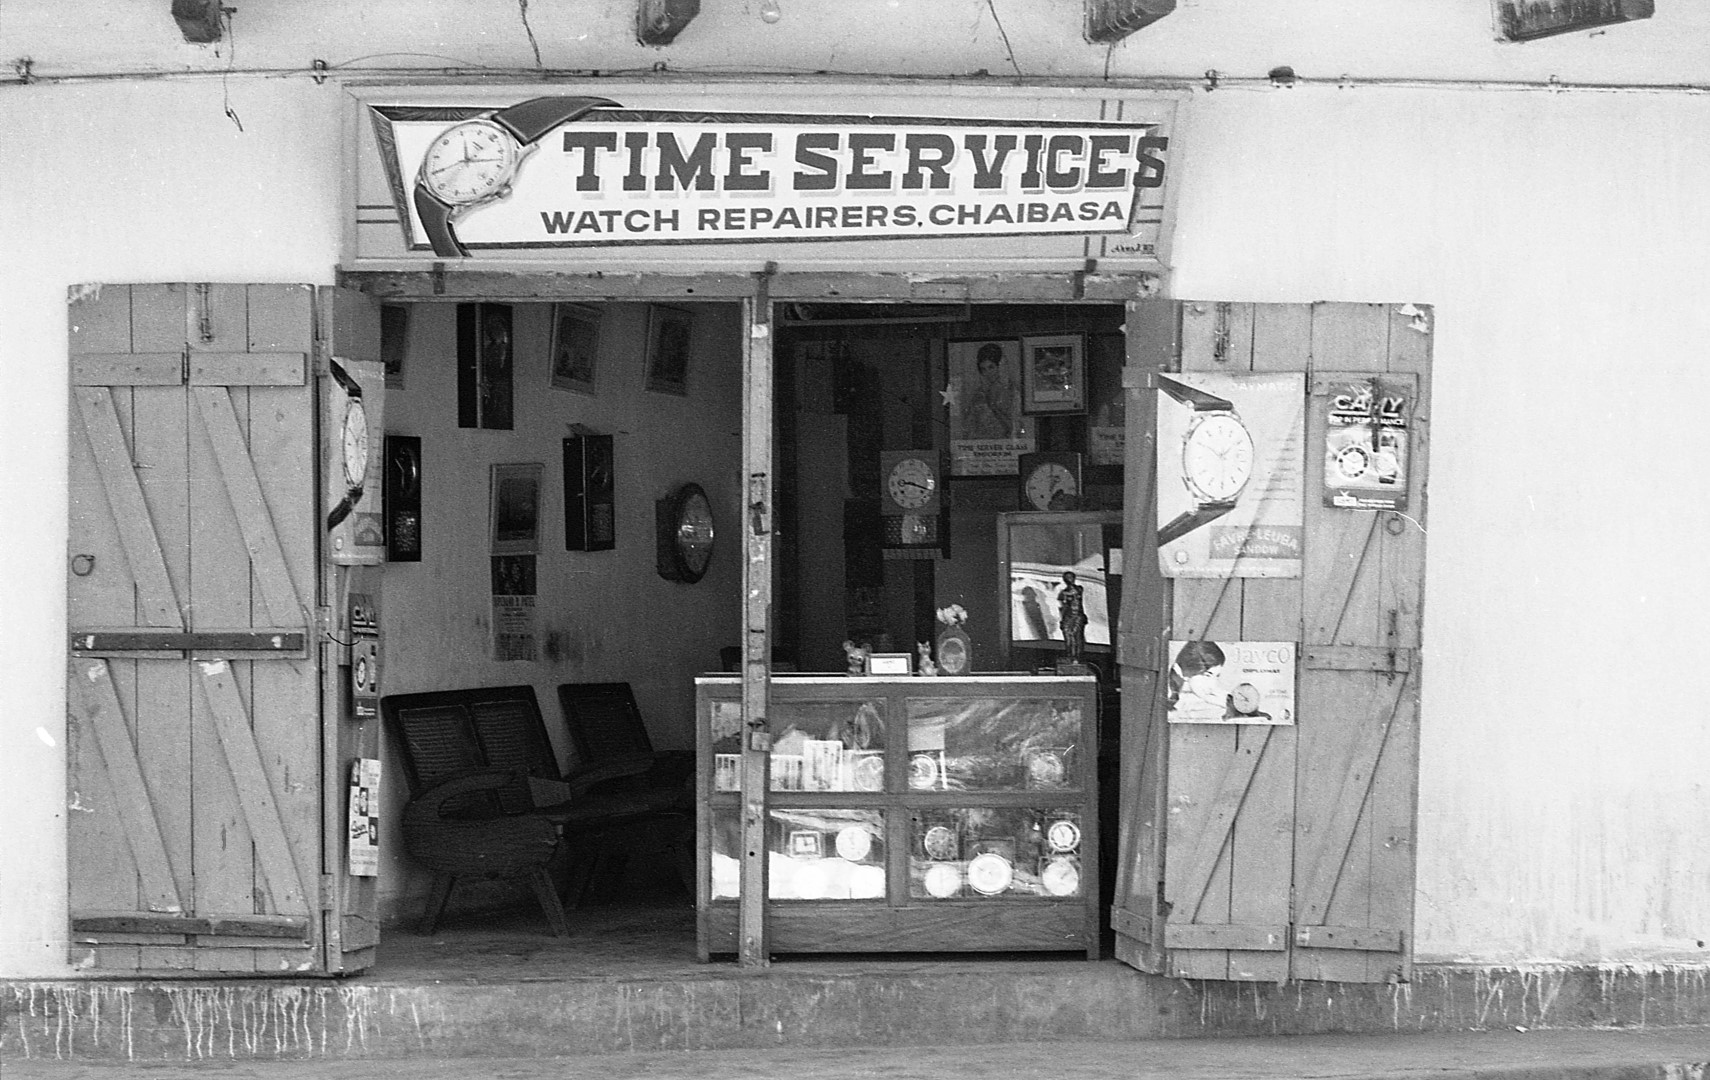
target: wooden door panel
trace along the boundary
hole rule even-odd
[[[313,342],[312,289],[301,287],[149,285],[85,290],[71,310],[74,382],[114,381],[73,387],[71,553],[95,556],[74,564],[68,592],[75,678],[100,691],[70,692],[73,799],[100,800],[69,829],[74,960],[102,970],[300,971],[318,967],[321,785],[318,665],[313,653],[265,650],[226,655],[208,639],[170,650],[133,632],[156,627],[198,631],[288,630],[308,642],[317,567],[313,396],[306,369]],[[77,655],[77,630],[113,630],[99,656]]]

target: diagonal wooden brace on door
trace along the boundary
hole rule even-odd
[[[1312,869],[1298,898],[1297,937],[1303,934],[1310,938],[1309,927],[1324,926],[1339,878],[1392,727],[1412,679],[1411,663],[1398,677],[1376,683],[1376,693],[1389,697],[1387,707],[1371,710],[1382,719],[1366,726],[1350,750],[1345,767],[1340,772],[1342,779],[1327,826],[1321,833],[1318,850],[1310,865]],[[1327,945],[1334,935],[1318,934],[1318,941],[1298,940],[1296,944],[1320,947],[1362,947],[1350,945]]]
[[[301,910],[312,916],[310,896],[303,887],[286,833],[230,663],[225,659],[196,663],[214,721],[214,725],[233,778],[240,805],[274,905],[281,914]]]
[[[191,391],[224,483],[225,493],[239,528],[267,609],[274,624],[284,625],[303,612],[254,464],[240,430],[229,390],[222,386],[196,388]]]
[[[1181,922],[1191,922],[1196,918],[1219,858],[1229,840],[1234,823],[1274,729],[1266,724],[1262,735],[1254,742],[1241,743],[1229,757],[1204,824],[1189,850],[1179,889],[1172,898],[1172,922],[1179,914]]]
[[[106,387],[77,387],[74,392],[78,410],[137,590],[137,613],[142,626],[184,628],[183,615],[167,570],[165,558],[144,497],[130,449],[123,434],[111,393]]]
[[[184,907],[172,875],[167,849],[113,683],[106,659],[79,659],[71,662],[68,669],[68,706],[74,720],[92,729],[117,805],[117,814],[139,878],[142,905],[150,912],[181,913]]]

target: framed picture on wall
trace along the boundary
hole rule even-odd
[[[539,463],[497,464],[492,466],[490,515],[491,526],[490,547],[493,555],[538,553],[539,544],[543,465]]]
[[[380,350],[384,368],[384,385],[389,388],[403,388],[411,308],[406,304],[382,304],[380,312]]]
[[[689,366],[692,315],[688,310],[660,305],[649,305],[646,355],[647,359],[646,390],[685,396]]]
[[[1031,422],[1023,415],[1018,341],[1014,339],[952,341],[946,344],[946,386],[941,395],[947,410],[952,476],[1015,476],[1019,454],[1035,449]]]
[[[1087,397],[1083,334],[1024,337],[1021,342],[1021,359],[1023,411],[1030,414],[1051,413],[1085,413]]]
[[[588,305],[562,303],[553,305],[550,353],[551,386],[592,395],[595,391],[601,313],[599,308]]]

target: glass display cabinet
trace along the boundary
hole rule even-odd
[[[1090,676],[1011,675],[958,677],[859,677],[805,675],[777,678],[771,683],[768,721],[772,742],[767,810],[767,933],[771,952],[1083,951],[1098,957],[1096,680]],[[698,947],[701,958],[737,951],[741,826],[741,680],[731,675],[698,677]]]

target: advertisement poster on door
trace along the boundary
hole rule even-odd
[[[1303,373],[1230,374],[1197,372],[1174,372],[1157,375],[1157,439],[1158,543],[1161,572],[1166,578],[1290,577],[1301,577],[1304,497],[1305,385]]]
[[[1174,640],[1169,642],[1171,664],[1168,672],[1167,717],[1168,723],[1288,725],[1295,724],[1295,678],[1297,645],[1293,642]]]
[[[1412,375],[1336,379],[1329,385],[1326,400],[1326,431],[1324,477],[1324,502],[1327,507],[1364,510],[1404,510],[1407,506],[1410,417],[1415,393]]]

